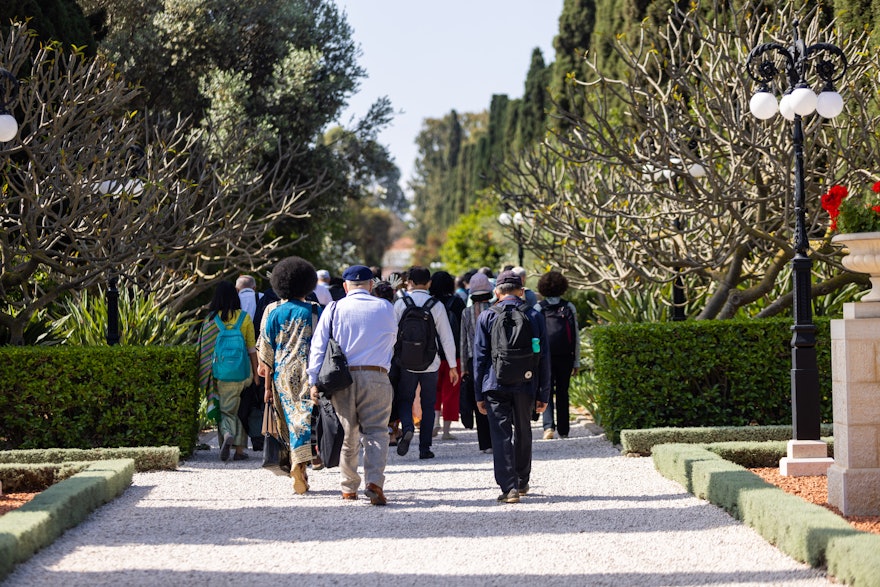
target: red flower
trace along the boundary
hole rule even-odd
[[[876,193],[880,193],[880,181],[877,182],[872,185],[872,190]]]
[[[875,205],[877,206],[873,206],[872,209],[875,213],[880,214],[880,205]],[[880,183],[879,181],[878,183]]]

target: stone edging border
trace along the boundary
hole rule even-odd
[[[681,484],[689,492],[718,506],[759,533],[762,537],[788,555],[815,568],[827,566],[827,573],[845,584],[880,587],[880,536],[856,530],[842,518],[820,506],[809,503],[766,482],[743,467],[724,459],[700,445],[690,444],[663,444],[652,447],[654,465],[662,475]]]
[[[132,459],[118,459],[93,462],[83,471],[48,488],[22,507],[0,517],[0,580],[4,579],[16,565],[28,559],[38,550],[50,544],[65,531],[81,522],[94,510],[118,496],[132,483],[136,462]]]

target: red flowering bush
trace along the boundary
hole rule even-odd
[[[831,221],[829,226],[830,230],[842,233],[871,232],[880,232],[880,195],[880,182],[875,182],[871,189],[871,193],[863,196],[849,198],[849,193],[847,187],[840,185],[833,185],[821,198],[821,206],[829,215]]]

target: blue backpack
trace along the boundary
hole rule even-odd
[[[219,331],[214,347],[212,362],[212,376],[219,381],[245,381],[251,374],[251,367],[246,345],[241,326],[246,315],[245,311],[241,311],[234,327],[228,329],[217,314],[214,319]]]

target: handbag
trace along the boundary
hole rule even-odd
[[[317,387],[327,399],[335,392],[344,389],[352,384],[353,380],[349,371],[347,359],[339,344],[333,337],[333,317],[335,313],[336,303],[331,310],[328,341],[322,365],[317,378]]]
[[[321,397],[316,410],[316,424],[318,452],[325,467],[331,468],[339,466],[341,450],[344,438],[344,430],[330,400]]]
[[[270,435],[277,438],[280,432],[274,411],[274,405],[270,402],[266,402],[264,406],[262,422],[262,435]]]

